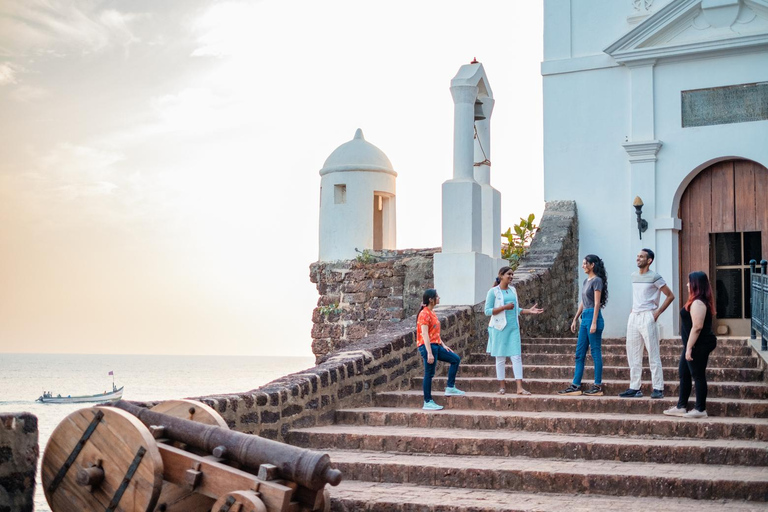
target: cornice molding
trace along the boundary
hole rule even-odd
[[[627,142],[622,144],[629,157],[629,161],[632,163],[655,162],[657,159],[657,155],[663,144],[661,141],[657,140],[649,141]]]

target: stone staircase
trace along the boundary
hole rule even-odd
[[[527,339],[523,344],[526,386],[534,395],[518,396],[511,378],[506,385],[511,394],[498,395],[492,358],[482,353],[464,359],[456,386],[468,393],[461,397],[443,397],[446,364],[432,382],[435,401],[447,407],[437,412],[422,411],[421,377],[411,379],[411,389],[377,394],[373,407],[336,411],[334,425],[292,430],[290,443],[328,452],[346,480],[332,491],[334,511],[573,511],[588,510],[634,512],[695,509],[699,511],[768,510],[768,386],[761,363],[744,338],[724,338],[710,359],[708,410],[710,418],[695,420],[663,416],[662,411],[676,404],[680,340],[664,340],[662,354],[666,386],[664,399],[652,400],[646,360],[642,386],[647,397],[627,399],[616,396],[629,384],[623,339],[607,339],[603,341],[605,397],[556,395],[572,379],[575,339]],[[587,366],[583,383],[592,384],[592,367]]]

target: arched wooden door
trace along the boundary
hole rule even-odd
[[[745,335],[749,334],[749,286],[745,284],[749,278],[748,266],[750,258],[759,260],[768,256],[768,169],[755,162],[747,160],[728,160],[713,164],[698,174],[685,190],[681,199],[679,214],[682,224],[680,235],[680,280],[681,302],[687,299],[686,285],[688,273],[697,270],[704,270],[709,275],[715,294],[718,315],[718,325],[728,325],[730,335]]]

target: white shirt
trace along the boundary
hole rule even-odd
[[[659,305],[660,295],[660,291],[666,284],[662,277],[658,274],[650,270],[643,274],[635,271],[632,275],[632,280],[633,302],[632,312],[637,313],[656,310]]]

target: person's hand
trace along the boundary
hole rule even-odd
[[[691,348],[687,348],[686,352],[685,357],[687,361],[693,361],[692,353],[692,349]]]
[[[659,316],[659,311],[658,309],[653,312],[653,318],[654,322],[656,322]]]
[[[576,333],[577,329],[577,324],[576,319],[574,319],[571,324],[570,329],[572,333]]]
[[[596,325],[592,324],[590,328],[590,333],[595,334],[597,329],[596,326]]]
[[[428,364],[433,364],[435,361],[434,355],[430,353],[429,355],[428,353],[427,360]]]
[[[508,310],[513,310],[515,308],[515,304],[513,303],[508,303],[510,304],[506,304],[505,307]]]
[[[454,352],[451,348],[444,344],[443,343],[443,348],[449,352]]]
[[[537,303],[535,303],[532,307],[528,309],[529,314],[540,314],[544,312],[544,310],[540,308],[537,307]]]

